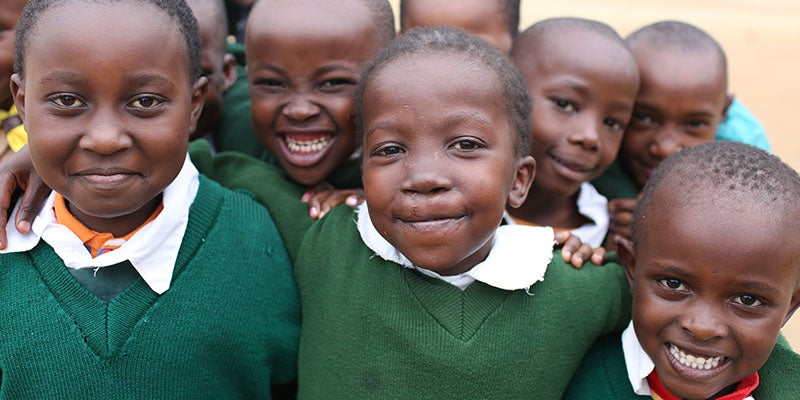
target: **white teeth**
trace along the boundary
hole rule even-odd
[[[687,354],[682,350],[673,344],[671,344],[669,349],[674,358],[683,365],[694,369],[707,370],[717,367],[724,356],[711,357],[705,358],[707,357],[696,356],[691,354]]]
[[[286,135],[285,141],[289,150],[293,152],[304,153],[309,153],[318,152],[324,149],[331,139],[330,136],[321,137],[313,140],[307,141],[302,141],[296,140]]]

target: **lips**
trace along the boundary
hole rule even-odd
[[[336,137],[333,133],[327,132],[287,132],[279,135],[279,141],[286,160],[291,164],[302,167],[306,167],[311,166],[319,162],[329,151],[335,141]]]
[[[120,168],[93,168],[91,169],[82,170],[73,175],[82,180],[92,187],[103,190],[113,189],[124,184],[129,180],[138,176],[139,174],[131,170]]]
[[[725,369],[732,362],[731,358],[719,354],[715,355],[711,352],[701,353],[697,351],[691,351],[671,343],[665,345],[668,359],[674,370],[680,375],[688,379],[695,380],[707,380],[717,375]]]

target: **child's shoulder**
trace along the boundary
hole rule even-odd
[[[600,337],[585,355],[579,368],[574,375],[562,399],[574,400],[593,399],[636,399],[645,398],[635,394],[628,379],[625,360],[619,333]]]
[[[759,371],[760,382],[758,387],[754,394],[754,398],[758,400],[800,398],[800,366],[800,355],[779,342],[775,347],[769,358]]]
[[[609,200],[620,198],[634,198],[639,194],[635,183],[632,178],[624,169],[618,157],[606,170],[603,174],[596,178],[591,183],[597,190],[601,194]]]

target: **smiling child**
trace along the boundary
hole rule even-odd
[[[295,377],[300,310],[288,256],[268,213],[249,197],[226,190],[199,174],[186,155],[187,143],[201,112],[207,81],[201,74],[200,37],[195,19],[184,0],[68,0],[64,1],[30,0],[22,14],[17,35],[12,94],[30,135],[30,155],[39,175],[54,190],[26,236],[11,231],[7,248],[0,258],[0,317],[5,321],[0,328],[0,396],[13,398],[194,398],[199,393],[212,398],[269,398],[271,384],[289,382]]]
[[[575,270],[553,251],[554,233],[549,227],[499,226],[506,208],[522,204],[535,173],[535,163],[529,154],[530,104],[523,79],[510,60],[487,43],[456,29],[417,29],[400,36],[374,59],[360,80],[356,108],[364,149],[363,174],[366,202],[355,212],[348,206],[339,206],[313,225],[305,237],[295,267],[304,312],[299,364],[299,398],[415,398],[559,398],[583,355],[597,335],[624,327],[627,286],[618,266]]]
[[[800,237],[796,233],[800,212],[797,199],[800,194],[800,176],[776,157],[752,146],[731,142],[715,142],[683,150],[661,163],[647,184],[634,214],[633,243],[624,241],[619,250],[619,256],[629,278],[633,294],[632,324],[622,336],[602,341],[589,353],[571,386],[567,398],[584,399],[621,399],[649,395],[661,399],[787,399],[800,397],[800,357],[776,342],[780,329],[800,305]]]
[[[617,156],[626,126],[630,120],[639,84],[639,75],[636,63],[629,49],[614,30],[601,22],[575,18],[559,18],[538,22],[522,33],[515,42],[511,53],[513,60],[525,77],[532,104],[531,110],[533,145],[531,153],[537,162],[537,175],[527,199],[521,207],[508,209],[511,222],[553,227],[557,230],[568,230],[593,247],[601,246],[608,230],[609,220],[606,198],[599,194],[589,182],[602,174]]]

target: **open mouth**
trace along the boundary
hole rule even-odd
[[[709,370],[717,367],[727,358],[723,356],[706,357],[687,353],[671,343],[669,347],[670,354],[681,364],[687,367],[700,370]]]
[[[335,141],[336,136],[331,133],[287,133],[280,136],[280,141],[286,160],[291,164],[301,167],[306,167],[314,165],[322,160],[329,151]]]

